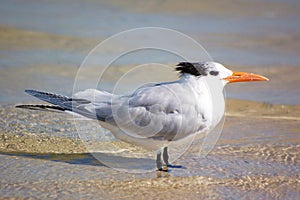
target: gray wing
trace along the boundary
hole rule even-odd
[[[131,95],[117,98],[113,106],[112,113],[113,123],[115,123],[124,131],[136,137],[143,137],[167,140],[175,140],[180,139],[194,133],[204,130],[207,126],[206,120],[201,109],[193,95],[193,91],[186,91],[192,88],[183,87],[181,84],[174,83],[172,84],[164,84],[151,87],[141,88]]]

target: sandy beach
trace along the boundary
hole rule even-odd
[[[56,2],[41,2],[30,0],[24,3],[15,4],[11,1],[4,1],[0,9],[0,175],[0,199],[195,199],[300,199],[300,125],[299,36],[299,3],[292,0],[271,2],[267,0],[260,2],[247,2],[239,0],[213,1],[199,4],[198,1],[151,1],[146,4],[133,1],[91,1],[71,3],[67,0]],[[155,153],[114,139],[111,133],[95,123],[88,121],[75,122],[72,116],[51,112],[42,112],[14,108],[21,103],[41,103],[24,93],[25,89],[32,88],[71,96],[78,70],[86,56],[94,47],[112,35],[126,30],[146,26],[152,26],[168,28],[183,32],[203,45],[214,60],[225,64],[228,68],[239,71],[248,71],[266,76],[271,80],[263,83],[231,84],[225,89],[226,103],[225,121],[222,133],[212,151],[205,157],[199,157],[199,146],[193,146],[171,165],[170,172],[158,172],[147,167],[155,163]],[[131,62],[112,64],[97,87],[110,91],[120,78],[135,66],[149,61],[142,56],[138,56]],[[160,70],[160,73],[134,74],[128,83],[133,85],[154,76],[164,80],[174,80],[174,70]],[[129,162],[130,166],[148,169],[141,173],[130,173],[114,169],[109,166],[110,162],[119,163]],[[88,71],[82,80],[84,89],[94,86],[91,80],[98,77],[96,71],[103,67],[99,61],[94,70]],[[157,58],[155,53],[153,60],[175,68],[175,64],[163,56]],[[121,48],[123,44],[116,44],[109,47],[103,58]],[[81,128],[86,131],[87,135],[79,134]]]
[[[84,198],[92,198],[97,196],[101,199],[124,199],[128,198],[151,199],[171,199],[175,197],[180,197],[189,199],[202,198],[214,199],[235,198],[266,198],[293,199],[300,194],[299,186],[300,159],[299,154],[300,146],[299,127],[298,129],[300,106],[265,105],[261,103],[233,100],[227,100],[227,106],[226,123],[220,139],[210,154],[204,158],[198,158],[197,152],[190,150],[174,164],[184,166],[184,168],[172,169],[168,173],[152,171],[148,173],[136,174],[120,172],[105,166],[91,155],[84,143],[79,139],[72,121],[63,122],[64,116],[60,114],[52,113],[45,115],[40,112],[17,109],[12,106],[1,107],[1,120],[1,135],[0,139],[1,163],[1,192],[3,196],[19,197],[60,198],[75,198],[77,194]],[[131,148],[124,143],[122,149]],[[53,126],[59,126],[58,130],[49,128]],[[41,129],[41,123],[46,127]],[[102,141],[93,141],[98,144]]]

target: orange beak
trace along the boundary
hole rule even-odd
[[[233,73],[232,75],[227,77],[222,80],[224,80],[228,81],[228,83],[240,82],[244,82],[259,81],[268,81],[269,79],[263,76],[251,73],[243,72],[239,72],[233,71]]]

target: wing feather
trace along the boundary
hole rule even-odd
[[[171,84],[169,85],[159,85],[150,87],[142,88],[135,92],[124,101],[124,96],[122,103],[124,103],[117,108],[113,108],[116,110],[114,120],[123,130],[129,132],[129,134],[138,134],[135,136],[148,137],[152,137],[157,139],[170,140],[176,140],[206,128],[205,120],[197,107],[193,95],[187,96],[186,88],[181,88],[181,85],[175,85]]]

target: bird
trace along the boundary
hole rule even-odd
[[[96,121],[103,127],[109,130],[119,140],[135,145],[141,146],[147,149],[156,150],[156,166],[158,171],[168,171],[169,162],[168,147],[171,143],[178,144],[182,142],[189,141],[197,135],[206,133],[216,127],[221,120],[224,114],[224,109],[220,109],[217,115],[212,110],[220,104],[224,104],[224,97],[222,93],[224,87],[229,84],[239,82],[268,81],[269,79],[263,76],[252,73],[233,71],[227,68],[221,64],[213,61],[197,62],[189,62],[185,61],[177,64],[175,68],[179,75],[177,80],[170,82],[165,82],[142,86],[129,94],[118,95],[95,89],[88,89],[76,93],[71,97],[61,95],[53,93],[29,89],[25,91],[26,93],[51,104],[33,104],[17,105],[16,108],[24,108],[34,110],[55,111],[79,115]],[[211,84],[207,84],[207,80],[213,80]],[[220,90],[215,90],[215,85]],[[215,92],[217,95],[211,95]]]

